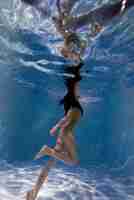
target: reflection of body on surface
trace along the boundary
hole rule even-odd
[[[110,4],[105,4],[101,6],[100,7],[85,13],[77,16],[72,15],[72,10],[76,4],[77,0],[71,0],[73,1],[67,0],[57,0],[58,16],[53,18],[58,32],[63,36],[64,40],[63,48],[61,46],[60,51],[63,56],[67,58],[72,59],[76,61],[79,61],[82,56],[84,55],[86,48],[90,45],[91,39],[100,33],[103,29],[103,27],[109,24],[113,18],[124,13],[128,8],[134,5],[134,3],[130,0],[120,0],[119,2]],[[81,31],[83,26],[86,26],[88,30],[86,38],[81,37]]]
[[[78,1],[79,0],[56,0],[56,4],[58,12],[58,16],[53,17],[53,20],[55,24],[57,31],[60,33],[64,40],[63,44],[59,49],[62,55],[67,58],[79,62],[81,57],[84,55],[86,48],[90,45],[91,39],[92,38],[102,31],[103,27],[109,24],[113,18],[124,13],[127,9],[134,5],[134,1],[130,0],[121,0],[116,3],[109,4],[109,3],[103,5],[99,7],[77,16],[72,15],[72,11]],[[40,0],[20,0],[23,2],[35,7],[41,13],[47,13],[44,4],[42,4],[46,1]],[[86,26],[88,30],[86,38],[81,37],[81,32],[78,30],[80,29],[85,26]]]

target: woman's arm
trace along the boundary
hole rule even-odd
[[[53,137],[54,136],[56,131],[57,131],[57,129],[63,126],[64,126],[64,123],[65,125],[68,121],[68,116],[66,116],[60,120],[54,127],[50,129],[50,133]]]

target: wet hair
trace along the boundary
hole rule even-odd
[[[64,107],[65,115],[66,115],[68,111],[72,108],[78,108],[81,112],[82,116],[83,114],[83,109],[81,105],[77,99],[74,95],[75,94],[73,94],[70,92],[68,92],[60,102],[60,105],[64,105]]]

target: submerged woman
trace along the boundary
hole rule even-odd
[[[64,109],[65,113],[64,117],[50,130],[50,134],[54,136],[57,131],[57,137],[56,146],[53,148],[47,147],[49,146],[44,146],[36,156],[35,159],[37,159],[45,155],[51,156],[55,158],[63,161],[69,164],[78,164],[79,162],[77,155],[75,140],[74,133],[74,129],[83,114],[83,110],[81,105],[79,101],[78,88],[78,83],[81,79],[81,78],[79,74],[80,67],[84,64],[80,63],[78,66],[73,69],[75,77],[74,78],[70,78],[66,80],[66,84],[68,91],[64,98],[62,99],[60,103],[64,105]],[[59,129],[59,134],[58,132]]]
[[[57,159],[62,160],[69,164],[78,164],[79,162],[77,157],[75,140],[74,138],[74,134],[73,130],[76,125],[78,122],[83,112],[82,108],[77,98],[71,94],[68,93],[65,97],[63,101],[64,105],[67,106],[65,117],[58,122],[50,131],[51,135],[55,135],[55,132],[59,129],[60,129],[59,134],[57,138],[56,146],[53,148],[51,148],[47,146],[43,147],[37,155],[36,158],[37,159],[45,155],[51,156],[56,158]]]
[[[50,134],[57,137],[57,139],[56,144],[54,148],[47,147],[47,146],[43,147],[40,151],[36,156],[35,159],[38,159],[43,156],[48,155],[52,157],[47,163],[45,167],[42,169],[40,174],[36,183],[31,190],[27,192],[26,200],[35,200],[41,187],[46,180],[47,180],[48,174],[50,170],[55,164],[56,160],[57,159],[61,160],[69,164],[78,164],[79,162],[77,155],[74,133],[73,130],[80,118],[83,113],[83,110],[79,102],[78,85],[78,83],[81,79],[80,73],[80,69],[84,63],[80,63],[79,65],[71,67],[67,67],[67,69],[66,73],[70,73],[74,75],[74,77],[67,77],[65,80],[67,89],[67,93],[63,99],[63,100],[59,103],[64,105],[64,107],[65,113],[63,118],[50,130]],[[58,136],[56,135],[56,131],[57,133],[59,128],[59,132]]]

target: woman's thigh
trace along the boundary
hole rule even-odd
[[[76,146],[74,136],[71,134],[69,134],[65,136],[64,137],[63,141],[64,139],[64,145],[66,150],[71,158],[71,159],[76,160],[77,159]]]
[[[65,144],[64,143],[63,138],[59,137],[58,136],[55,147],[53,148],[58,152],[66,152]]]

